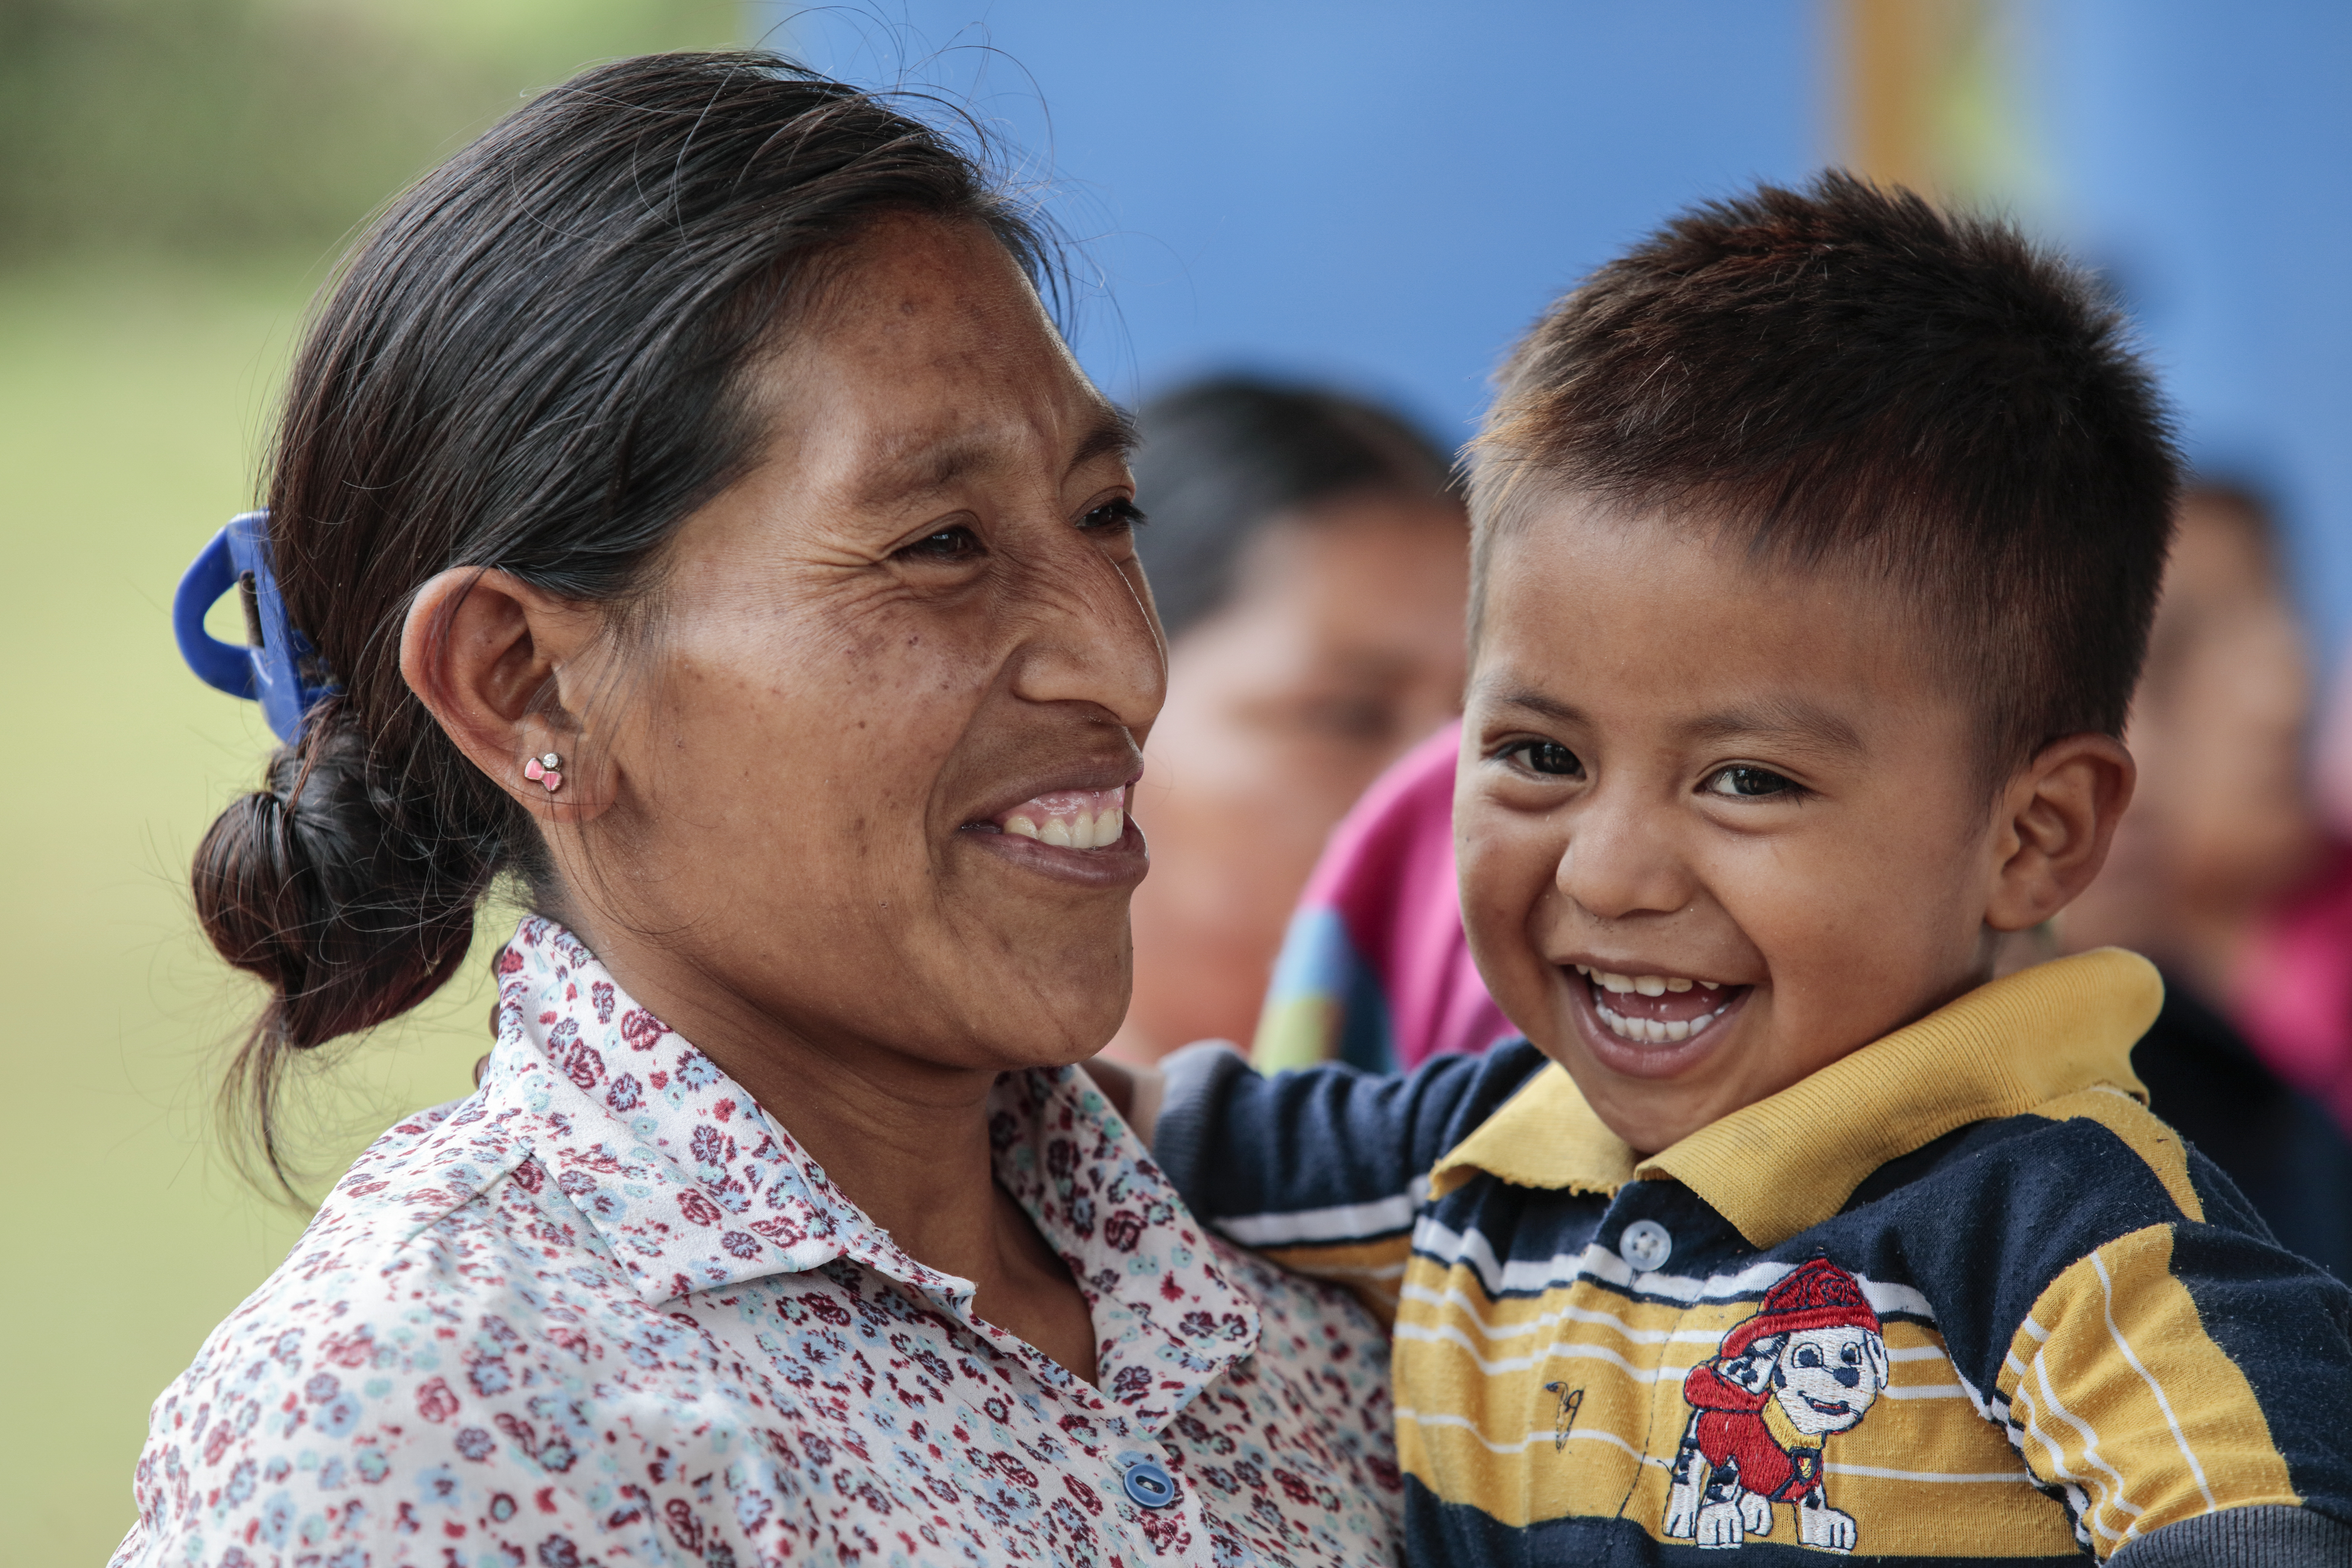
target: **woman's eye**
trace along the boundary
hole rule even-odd
[[[1506,752],[1506,756],[1514,756],[1527,768],[1535,773],[1557,776],[1576,776],[1582,773],[1580,760],[1568,748],[1554,742],[1531,741],[1516,743]]]
[[[1131,500],[1120,498],[1094,508],[1086,514],[1081,526],[1089,531],[1100,531],[1139,527],[1149,521],[1145,512]]]
[[[956,525],[938,531],[902,547],[896,553],[902,558],[938,563],[961,562],[982,553],[982,548],[977,536],[969,526]]]
[[[1798,788],[1794,782],[1773,771],[1751,765],[1737,764],[1717,770],[1702,787],[1708,793],[1741,798],[1756,798],[1792,792]]]

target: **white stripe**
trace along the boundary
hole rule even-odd
[[[1689,1365],[1640,1366],[1607,1346],[1568,1341],[1555,1341],[1537,1353],[1487,1359],[1464,1331],[1451,1324],[1426,1325],[1399,1322],[1393,1331],[1395,1340],[1428,1343],[1449,1343],[1465,1352],[1485,1376],[1531,1370],[1554,1359],[1609,1362],[1634,1382],[1653,1385],[1664,1380],[1681,1381],[1690,1371]],[[1964,1398],[1964,1391],[1957,1384],[1887,1387],[1885,1396],[1897,1399]]]
[[[1556,1430],[1531,1431],[1522,1438],[1499,1443],[1486,1436],[1471,1420],[1458,1415],[1426,1414],[1402,1407],[1396,1413],[1398,1421],[1410,1421],[1420,1426],[1447,1427],[1465,1430],[1492,1454],[1519,1454],[1538,1443],[1559,1443]],[[1671,1468],[1669,1462],[1652,1458],[1622,1437],[1602,1429],[1580,1426],[1570,1430],[1568,1440],[1597,1440],[1608,1442],[1640,1462],[1662,1468]]]
[[[1481,1334],[1491,1342],[1523,1337],[1548,1330],[1565,1321],[1608,1328],[1634,1343],[1719,1343],[1723,1332],[1712,1330],[1649,1330],[1634,1328],[1618,1315],[1602,1310],[1561,1305],[1520,1323],[1493,1324],[1479,1314],[1476,1302],[1459,1288],[1450,1286],[1442,1291],[1409,1283],[1401,1290],[1402,1299],[1447,1309],[1475,1325]],[[1889,1362],[1944,1361],[1946,1352],[1936,1344],[1886,1349]]]
[[[2122,1476],[2099,1454],[2096,1430],[2068,1410],[2054,1393],[2042,1352],[2037,1352],[2031,1368],[2041,1392],[2039,1400],[2023,1384],[2024,1367],[2016,1363],[2013,1355],[2007,1358],[2010,1364],[2020,1368],[2021,1384],[2011,1406],[2021,1401],[2029,1405],[2028,1426],[2052,1457],[2053,1465],[2061,1479],[2090,1482],[2065,1465],[2061,1447],[2042,1431],[2032,1411],[2037,1408],[2071,1426],[2083,1437],[2083,1458],[2111,1480],[2113,1486],[2102,1486],[2084,1517],[2102,1534],[2119,1542],[2126,1538],[2141,1509],[2128,1499]],[[2099,1510],[2110,1508],[2133,1517],[2125,1520],[2125,1531],[2121,1534],[2098,1520]]]
[[[1592,1243],[1575,1254],[1560,1253],[1548,1258],[1497,1259],[1489,1240],[1475,1229],[1455,1232],[1424,1211],[1412,1231],[1413,1251],[1442,1266],[1466,1265],[1474,1270],[1490,1298],[1510,1293],[1534,1294],[1586,1278],[1623,1289],[1664,1298],[1686,1306],[1707,1300],[1731,1300],[1758,1296],[1795,1271],[1797,1266],[1763,1259],[1734,1274],[1703,1278],[1633,1270],[1615,1251]],[[1878,1314],[1901,1313],[1934,1321],[1934,1312],[1924,1295],[1913,1288],[1856,1277],[1866,1300]]]
[[[1643,1368],[1606,1346],[1556,1341],[1536,1354],[1498,1358],[1490,1362],[1480,1354],[1466,1334],[1448,1324],[1433,1327],[1399,1323],[1394,1331],[1395,1339],[1433,1343],[1449,1342],[1464,1351],[1485,1375],[1535,1369],[1556,1357],[1570,1360],[1600,1360],[1611,1363],[1636,1382],[1654,1384],[1664,1377],[1678,1381],[1687,1373],[1688,1367]]]
[[[1566,1321],[1609,1328],[1632,1342],[1650,1344],[1667,1343],[1718,1344],[1722,1332],[1706,1330],[1666,1331],[1635,1329],[1617,1315],[1600,1310],[1562,1305],[1519,1324],[1491,1325],[1477,1311],[1476,1304],[1460,1288],[1449,1287],[1442,1292],[1409,1283],[1402,1289],[1402,1299],[1450,1309],[1476,1326],[1481,1334],[1491,1342],[1522,1337],[1549,1330]]]
[[[2033,1484],[2033,1478],[2027,1472],[1962,1473],[1915,1472],[1867,1466],[1847,1465],[1832,1462],[1823,1464],[1824,1472],[1832,1475],[1846,1475],[1911,1482],[1963,1484],[2004,1483]]]
[[[2140,1362],[2113,1318],[2113,1283],[2096,1250],[2088,1256],[2103,1289],[2105,1317],[2111,1337],[2128,1363],[2145,1382],[2156,1398],[2179,1448],[2195,1478],[2209,1512],[2218,1507],[2200,1462],[2193,1452],[2161,1385]]]
[[[1318,1209],[1239,1216],[1217,1221],[1216,1228],[1241,1245],[1256,1248],[1359,1239],[1396,1233],[1410,1226],[1420,1205],[1415,1194],[1408,1192],[1367,1204],[1347,1205]]]
[[[2053,1478],[2064,1484],[2070,1496],[2076,1500],[2075,1514],[2078,1520],[2089,1524],[2112,1540],[2120,1541],[2121,1537],[2097,1520],[2095,1504],[2083,1484],[2083,1480],[2064,1462],[2062,1449],[2040,1428],[2031,1401],[2022,1388],[2011,1402],[2012,1419],[2017,1409],[2022,1406],[2025,1412],[2024,1430],[2044,1451]]]

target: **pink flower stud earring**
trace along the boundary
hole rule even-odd
[[[526,761],[523,769],[524,777],[529,780],[541,783],[551,794],[561,788],[562,779],[560,755],[553,752],[550,752]]]

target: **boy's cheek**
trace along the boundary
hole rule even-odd
[[[1558,896],[1554,875],[1563,846],[1539,824],[1515,819],[1508,814],[1479,810],[1466,800],[1457,809],[1457,852],[1464,924],[1473,955],[1495,999],[1509,1019],[1541,1047],[1557,1029],[1553,1026],[1558,976],[1543,948],[1549,911]]]

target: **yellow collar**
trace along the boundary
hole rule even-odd
[[[1440,1160],[1431,1173],[1431,1195],[1440,1197],[1482,1172],[1516,1185],[1610,1195],[1632,1179],[1672,1178],[1686,1185],[1759,1248],[1773,1246],[1833,1216],[1869,1174],[1891,1160],[1971,1122],[2023,1113],[2061,1096],[2105,1084],[2145,1101],[2147,1093],[2130,1070],[2129,1053],[2161,1008],[2162,983],[2152,964],[2134,953],[2110,947],[2039,965],[1984,985],[1774,1094],[1709,1124],[1644,1161],[1607,1129],[1559,1065],[1548,1065],[1498,1111]]]

